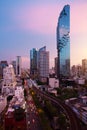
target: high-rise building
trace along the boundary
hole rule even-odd
[[[50,52],[46,51],[46,46],[45,46],[41,48],[40,48],[38,52],[38,67],[39,73],[39,77],[44,78],[48,78],[49,76],[49,53]]]
[[[45,82],[45,78],[46,80],[49,76],[49,53],[50,52],[46,51],[46,46],[45,46],[41,48],[40,48],[38,52],[34,47],[31,51],[30,49],[30,72],[31,76],[38,77],[36,78],[43,79]]]
[[[87,72],[87,59],[83,59],[82,62],[82,72],[84,76]]]
[[[82,75],[82,66],[80,65],[76,65],[78,66],[73,65],[71,68],[71,76],[74,77],[81,77]]]
[[[3,78],[3,69],[8,66],[8,62],[6,61],[1,61],[0,64],[0,78]]]
[[[12,61],[12,63],[11,63],[13,66],[15,74],[16,74],[16,61]]]
[[[30,49],[30,74],[34,76],[35,75],[37,74],[37,51],[34,47],[31,51]]]
[[[21,75],[21,56],[17,56],[16,63],[16,75],[19,76]]]
[[[57,64],[58,69],[57,76],[58,78],[65,77],[69,77],[70,73],[70,39],[69,35],[70,31],[70,7],[69,5],[65,5],[63,9],[60,14],[58,21],[57,30],[57,43],[58,59],[58,66]]]

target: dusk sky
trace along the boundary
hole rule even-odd
[[[0,0],[0,61],[3,60],[11,61],[16,59],[16,56],[22,56],[23,66],[29,67],[29,63],[30,51],[33,47],[38,49],[44,46],[46,46],[48,51],[50,52],[50,67],[54,66],[54,59],[57,55],[57,51],[56,47],[57,43],[56,38],[56,29],[59,15],[64,6],[64,5],[69,4],[70,6],[70,38],[71,56],[70,54],[71,60],[71,67],[73,64],[78,65],[76,64],[81,64],[81,60],[85,58],[87,59],[87,0]]]

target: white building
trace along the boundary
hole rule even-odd
[[[11,65],[7,66],[7,67],[3,69],[3,78],[2,89],[2,93],[6,94],[7,95],[10,93],[14,93],[14,91],[16,84],[16,78],[14,73],[14,69],[12,65]]]
[[[24,94],[24,88],[23,90],[22,86],[16,86],[14,95],[11,101],[10,102],[10,106],[16,108],[17,107],[21,107],[25,109],[25,105]]]
[[[3,69],[3,85],[6,86],[15,86],[16,84],[16,78],[14,73],[14,69],[12,65],[11,65],[7,66],[7,67]]]
[[[84,85],[85,83],[85,79],[83,78],[78,78],[77,82],[79,83],[77,84]]]
[[[20,98],[24,98],[24,89],[20,86],[17,87],[17,85],[15,91],[15,96],[19,99]]]
[[[51,88],[58,88],[59,86],[59,80],[55,78],[49,78],[49,84]]]
[[[8,94],[14,95],[15,90],[15,86],[2,86],[2,94],[7,95],[5,96],[10,95]]]
[[[0,113],[4,110],[7,104],[7,100],[6,97],[0,96]]]

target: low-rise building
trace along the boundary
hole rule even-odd
[[[7,104],[7,100],[5,96],[4,98],[1,94],[0,99],[0,113],[4,110]]]
[[[16,79],[13,67],[14,66],[10,65],[6,67],[3,69],[3,76],[2,89],[2,94],[7,95],[11,93],[14,95],[14,93],[15,87],[17,83],[16,84]]]
[[[79,119],[82,120],[83,123],[87,125],[87,96],[83,96],[79,98],[72,98],[65,101],[66,104],[70,107],[71,107],[71,108],[76,114]]]
[[[11,65],[8,66],[3,69],[3,86],[15,86],[16,84],[16,79],[13,66]]]
[[[55,78],[49,78],[49,86],[52,88],[58,88],[59,86],[59,80]]]
[[[12,99],[9,103],[9,106],[5,115],[5,130],[13,129],[14,127],[14,130],[16,130],[20,128],[22,130],[26,130],[26,103],[24,97],[24,88],[23,90],[22,86],[16,86],[15,89],[14,95]],[[11,121],[11,125],[10,123]]]

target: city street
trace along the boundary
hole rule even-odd
[[[39,115],[38,114],[36,107],[31,96],[32,95],[29,95],[27,101],[27,105],[26,103],[27,107],[26,105],[27,109],[26,116],[27,126],[27,130],[42,130],[40,123]]]

